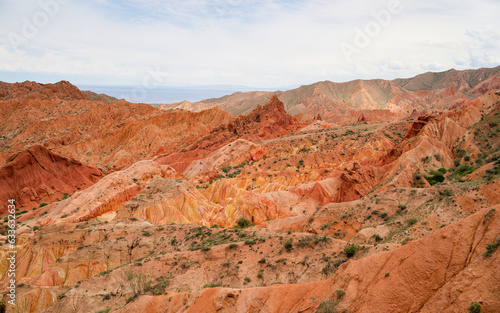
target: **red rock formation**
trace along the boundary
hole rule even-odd
[[[64,157],[54,153],[40,145],[32,147],[16,156],[13,160],[0,169],[0,202],[2,205],[1,213],[5,213],[7,200],[10,199],[16,199],[18,206],[39,205],[35,202],[49,201],[53,201],[57,198],[62,199],[64,193],[70,194],[74,192],[78,189],[84,189],[98,181],[103,176],[102,172],[95,168],[87,166],[75,160]]]
[[[241,289],[217,287],[187,292],[170,292],[165,295],[156,296],[144,295],[123,307],[117,312],[191,312],[195,313],[224,312],[246,312],[250,311],[275,313],[288,312],[317,312],[321,304],[331,300],[330,308],[336,312],[455,312],[466,312],[472,302],[481,303],[482,312],[491,313],[497,312],[500,305],[498,294],[498,281],[500,277],[500,255],[497,250],[491,257],[483,257],[486,244],[495,241],[500,234],[500,218],[498,214],[486,215],[489,210],[484,210],[464,220],[436,231],[427,237],[402,246],[392,251],[382,252],[354,261],[350,261],[341,266],[335,275],[330,279],[303,284],[277,284],[272,286]],[[78,301],[75,294],[47,311],[52,312],[69,306],[72,300]]]
[[[343,202],[355,200],[359,199],[365,195],[369,191],[370,191],[377,182],[378,175],[375,174],[375,169],[371,167],[364,167],[359,164],[360,163],[354,162],[351,167],[346,169],[342,174],[340,178],[341,181],[339,189],[335,196],[334,201],[337,202]]]
[[[500,90],[500,67],[493,68],[459,71],[453,70],[437,73],[425,73],[412,78],[404,79],[397,79],[390,81],[378,79],[368,80],[357,80],[341,83],[326,81],[320,82],[286,91],[237,93],[217,99],[204,100],[199,102],[186,104],[182,103],[169,105],[170,108],[182,108],[188,110],[199,111],[216,106],[220,107],[234,115],[248,114],[260,103],[274,95],[278,96],[284,103],[287,112],[292,115],[301,115],[297,118],[303,121],[312,121],[317,114],[321,114],[325,121],[345,124],[357,122],[360,115],[352,116],[352,111],[387,110],[399,119],[416,109],[420,114],[425,113],[429,110],[439,110],[456,107],[457,103],[469,101],[473,97],[479,96],[491,91]],[[371,121],[383,121],[381,118]]]
[[[335,123],[344,125],[349,124],[361,123],[366,122],[378,122],[397,121],[408,117],[408,114],[400,112],[396,113],[389,110],[360,110],[358,111],[350,111],[343,114],[338,113],[333,111],[324,113],[324,120],[331,123]]]
[[[217,107],[200,113],[184,112],[166,112],[145,104],[135,104],[124,101],[116,102],[102,96],[91,95],[91,101],[74,86],[66,82],[45,85],[31,82],[26,83],[12,84],[0,83],[0,90],[4,97],[0,98],[0,113],[9,117],[0,121],[2,132],[0,144],[11,148],[0,151],[0,167],[10,157],[28,148],[35,143],[42,144],[53,151],[78,160],[85,164],[111,171],[123,168],[146,157],[151,158],[159,154],[171,153],[195,141],[217,126],[232,121],[235,117]]]
[[[188,147],[183,149],[179,153],[163,156],[155,160],[162,164],[168,164],[180,171],[184,171],[192,161],[202,158],[202,154],[213,151],[239,138],[254,141],[279,137],[283,136],[298,130],[304,126],[291,116],[285,112],[284,104],[274,95],[264,107],[259,105],[247,116],[239,116],[233,121],[215,128],[209,133],[196,141]]]
[[[66,81],[61,81],[55,84],[42,84],[30,81],[26,81],[22,83],[11,84],[0,82],[0,99],[6,100],[14,98],[17,99],[35,99],[44,100],[56,98],[68,100],[88,100],[87,96],[78,89],[78,88]]]
[[[268,139],[282,136],[299,129],[303,126],[297,122],[294,118],[286,113],[283,102],[280,101],[277,96],[273,96],[268,103],[263,106],[259,105],[251,112],[246,116],[240,116],[234,121],[226,125],[220,127],[212,131],[213,132],[201,140],[212,138],[227,138],[223,134],[227,132],[232,133],[231,140],[236,136],[253,141],[256,140]],[[220,143],[213,144],[220,146]]]
[[[424,116],[419,116],[417,120],[416,120],[410,125],[406,134],[402,141],[398,145],[393,148],[384,156],[378,160],[378,165],[385,165],[390,163],[394,161],[403,153],[403,149],[405,148],[407,144],[409,139],[416,137],[422,130],[430,121],[435,121],[437,117],[430,115]]]
[[[217,108],[197,113],[179,111],[165,112],[146,106],[122,102],[109,104],[92,100],[60,100],[72,94],[62,88],[53,97],[49,88],[28,91],[33,99],[1,99],[0,111],[21,121],[19,129],[3,124],[2,157],[19,166],[1,173],[18,175],[45,187],[56,197],[70,169],[80,167],[42,147],[45,163],[26,152],[19,153],[27,143],[41,141],[58,152],[98,164],[114,164],[114,170],[85,190],[73,193],[71,197],[22,216],[18,236],[18,285],[19,312],[95,312],[111,308],[123,312],[247,312],[316,312],[324,300],[340,312],[463,312],[473,301],[481,302],[483,312],[496,312],[499,302],[497,286],[499,249],[484,257],[487,244],[500,242],[498,204],[500,197],[496,172],[499,98],[491,92],[473,100],[461,101],[460,93],[471,89],[469,83],[494,85],[494,80],[450,74],[446,80],[428,74],[413,81],[399,81],[415,91],[398,94],[396,82],[360,81],[330,88],[328,82],[306,89],[307,95],[292,94],[311,108],[310,117],[329,109],[344,120],[364,123],[345,127],[317,121],[305,128],[284,111],[286,106],[277,97],[242,116],[233,117]],[[490,163],[459,179],[475,182],[465,185],[449,171],[443,184],[411,186],[415,174],[452,166],[456,149],[467,149],[469,164]],[[391,122],[389,117],[424,111],[421,99],[440,105],[440,93],[456,102],[456,109],[423,116],[416,120]],[[8,247],[0,247],[0,278],[6,278]],[[246,229],[230,229],[242,216],[257,225]],[[351,257],[344,249],[348,243],[358,244],[360,249]],[[6,282],[2,279],[0,297],[6,298]],[[426,81],[434,81],[441,91],[426,86]],[[17,187],[18,179],[10,179],[6,187]],[[374,109],[388,99],[386,111]],[[338,103],[328,100],[334,96],[346,100]],[[90,178],[74,174],[73,180]],[[46,167],[51,167],[51,175],[44,175]],[[208,284],[228,288],[204,288]],[[366,123],[380,118],[385,123]],[[488,154],[476,163],[479,153]],[[182,173],[160,163],[169,163]]]

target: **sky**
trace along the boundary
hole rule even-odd
[[[292,1],[274,0],[121,0],[0,0],[0,81],[12,82],[30,80],[46,83],[67,80],[78,85],[190,86],[233,85],[261,88],[277,88],[303,85],[325,80],[340,82],[356,79],[389,79],[411,77],[423,72],[500,66],[500,2],[496,0],[356,0],[348,1],[330,0]]]

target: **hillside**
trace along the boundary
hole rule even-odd
[[[463,312],[479,307],[481,312],[494,313],[500,308],[499,284],[500,276],[500,94],[498,68],[423,74],[408,80],[355,81],[342,84],[324,82],[281,93],[251,93],[256,106],[244,104],[246,94],[226,96],[226,104],[249,111],[244,115],[232,115],[217,106],[194,112],[178,109],[162,110],[148,105],[130,103],[78,90],[67,82],[45,85],[32,82],[12,84],[0,83],[0,130],[0,175],[2,179],[0,237],[5,242],[8,229],[7,199],[16,199],[16,277],[17,307],[7,306],[7,312],[295,312]],[[0,297],[3,304],[8,302],[9,244],[0,245]],[[310,117],[291,114],[290,108],[310,107]],[[293,106],[291,99],[303,99]]]
[[[408,117],[413,111],[417,111],[421,114],[435,110],[441,110],[456,106],[469,101],[482,94],[487,90],[495,90],[500,88],[500,67],[461,71],[454,70],[438,73],[425,73],[409,79],[397,79],[390,81],[378,79],[372,80],[358,80],[342,83],[337,83],[326,81],[300,87],[292,90],[271,92],[255,92],[237,93],[217,99],[204,100],[196,103],[185,102],[163,106],[161,108],[170,109],[176,108],[196,112],[217,106],[234,115],[247,114],[257,105],[265,103],[272,95],[276,95],[284,102],[286,111],[292,115],[306,115],[302,118],[309,120],[319,114],[325,121],[347,124],[361,117],[364,110],[371,110],[369,121],[384,121],[388,115],[384,110],[390,111],[390,117],[403,118]]]

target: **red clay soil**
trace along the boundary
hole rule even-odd
[[[283,102],[279,100],[277,96],[273,96],[268,103],[263,106],[258,105],[251,113],[246,116],[239,115],[234,121],[215,127],[210,133],[196,141],[179,153],[175,153],[157,158],[155,161],[161,164],[168,164],[181,173],[195,160],[200,159],[221,147],[239,138],[254,141],[281,137],[301,129],[305,125],[300,123],[293,117],[286,113]]]
[[[38,206],[37,202],[47,201],[53,201],[57,198],[62,199],[64,193],[70,194],[74,192],[78,189],[84,189],[93,184],[103,177],[103,173],[97,169],[83,164],[73,159],[66,158],[54,153],[40,145],[36,145],[23,152],[18,155],[10,162],[0,169],[0,200],[1,206],[0,213],[4,214],[6,211],[8,199],[16,199],[18,205],[24,206],[33,205]]]

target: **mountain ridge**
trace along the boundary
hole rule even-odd
[[[315,116],[333,112],[332,114],[348,116],[353,112],[361,110],[382,110],[387,109],[394,113],[403,114],[416,109],[422,112],[438,109],[446,109],[462,101],[469,100],[484,92],[479,92],[473,88],[480,84],[484,84],[486,79],[490,85],[489,89],[500,89],[500,66],[493,68],[485,68],[464,71],[450,70],[443,72],[429,72],[417,75],[413,78],[388,80],[379,79],[361,80],[360,79],[342,83],[337,83],[329,81],[322,81],[285,91],[267,91],[239,92],[219,98],[209,99],[193,103],[178,103],[158,106],[163,109],[182,109],[198,111],[214,106],[218,106],[234,115],[247,114],[258,104],[266,103],[271,96],[276,95],[284,102],[286,111],[293,116],[300,114],[307,115],[306,120],[310,121]],[[442,95],[443,89],[447,89],[447,94]]]
[[[496,76],[458,75],[454,72],[406,83],[418,88],[427,88],[426,80],[446,89],[407,91],[392,81],[361,81],[334,88],[328,82],[286,95],[261,95],[264,102],[256,104],[248,114],[234,116],[217,106],[196,113],[178,109],[165,110],[80,91],[66,82],[45,85],[36,83],[0,84],[0,131],[0,176],[3,180],[0,195],[0,241],[9,239],[8,199],[16,199],[16,312],[212,312],[259,311],[272,313],[367,312],[463,312],[479,306],[483,313],[497,313],[500,302],[498,290],[500,248],[500,94]],[[0,305],[9,299],[9,244],[0,245]],[[332,108],[328,113],[290,115],[282,98],[299,98],[315,112]],[[410,108],[407,112],[398,107],[380,109],[380,103],[397,98]],[[328,100],[331,95],[343,100],[337,105]]]

